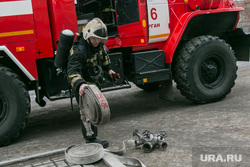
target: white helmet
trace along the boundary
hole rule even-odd
[[[86,40],[91,37],[101,39],[102,44],[103,43],[106,43],[108,40],[107,29],[106,25],[102,22],[102,20],[98,18],[93,18],[90,22],[89,21],[83,30],[83,38]]]

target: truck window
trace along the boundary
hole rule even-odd
[[[131,23],[140,21],[139,20],[139,16],[138,1],[136,0],[117,0],[116,3],[117,13],[118,25],[122,25]]]
[[[75,3],[77,15],[78,25],[79,26],[78,28],[80,32],[80,27],[84,25],[93,18],[96,17],[100,18],[106,25],[108,29],[108,35],[111,36],[116,36],[118,35],[116,19],[115,5],[115,1],[113,0],[76,0]]]

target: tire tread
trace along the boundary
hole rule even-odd
[[[24,96],[25,106],[25,111],[22,111],[24,116],[22,122],[20,126],[15,128],[12,132],[7,135],[9,136],[5,136],[5,139],[3,140],[0,140],[0,146],[4,146],[9,144],[19,136],[20,134],[25,128],[28,122],[28,120],[31,108],[30,103],[30,99],[28,91],[26,86],[24,83],[17,74],[15,74],[12,70],[7,67],[4,66],[0,64],[0,71],[4,73],[13,79],[13,83],[20,86],[21,91]],[[0,138],[1,139],[1,135]]]

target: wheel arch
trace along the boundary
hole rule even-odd
[[[229,9],[207,10],[197,10],[193,12],[186,13],[180,17],[180,20],[176,24],[176,25],[172,31],[169,38],[163,47],[163,50],[165,50],[166,63],[171,63],[174,56],[185,42],[195,37],[203,35],[222,36],[228,32],[234,30],[238,22],[239,18],[239,11],[243,11],[243,8],[235,8],[230,10]]]
[[[6,46],[0,46],[0,64],[9,68],[12,70],[21,77],[24,83],[28,86],[30,82],[35,81],[35,79],[29,72],[19,61],[11,52]]]
[[[229,31],[232,31],[235,27],[238,21],[238,12],[224,12],[220,13],[217,13],[198,15],[192,18],[187,25],[183,34],[181,37],[181,40],[189,40],[195,37],[203,35],[220,36],[224,34]]]

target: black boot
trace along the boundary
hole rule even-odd
[[[104,147],[102,148],[107,148],[109,146],[109,142],[105,140],[103,140],[103,141],[96,138],[98,133],[98,131],[97,127],[92,124],[91,123],[91,128],[94,133],[95,134],[93,134],[90,136],[85,135],[87,134],[87,133],[86,129],[83,123],[82,124],[82,134],[87,144],[88,143],[98,143],[102,145]]]

